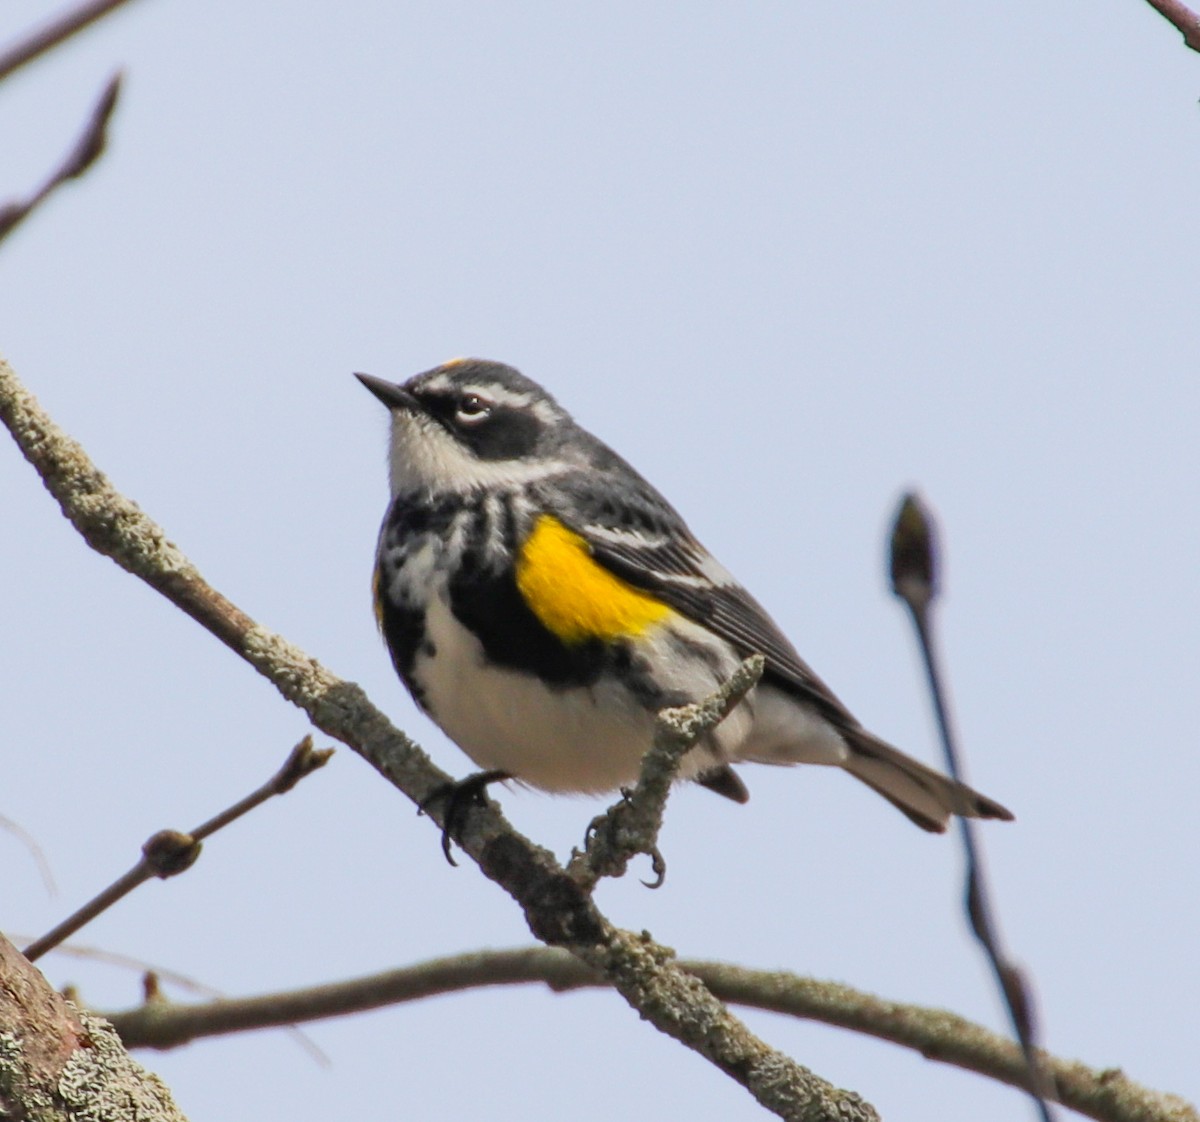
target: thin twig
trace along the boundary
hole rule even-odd
[[[262,786],[241,800],[190,832],[197,841],[203,840],[273,797],[288,793],[304,778],[326,765],[334,753],[334,749],[314,749],[312,735],[306,735],[291,751],[281,768]]]
[[[0,829],[11,834],[24,844],[33,859],[42,879],[48,895],[52,897],[57,894],[57,888],[51,867],[41,847],[34,837],[16,822],[4,815],[0,815]]]
[[[89,0],[82,4],[61,14],[0,51],[0,82],[19,68],[46,53],[103,16],[124,5],[129,0]]]
[[[129,955],[72,941],[60,944],[53,949],[54,954],[86,961],[105,964],[142,975],[144,1002],[161,1000],[168,1009],[208,1008],[215,1002],[234,1001],[225,992],[171,968],[163,966]],[[270,1027],[279,1027],[290,1033],[295,1041],[318,1065],[328,1068],[332,1065],[329,1056],[297,1026],[289,1023],[282,1024],[273,1020]],[[162,981],[198,998],[208,999],[201,1005],[177,1005],[160,993]],[[73,986],[65,986],[60,991],[82,1009],[87,1003]],[[15,932],[5,932],[3,936],[15,944],[26,941],[31,937]]]
[[[713,695],[696,704],[659,711],[653,741],[643,759],[638,782],[632,790],[622,793],[621,799],[589,825],[584,853],[574,852],[566,870],[589,893],[602,876],[622,877],[634,855],[649,855],[656,880],[646,883],[648,887],[659,888],[665,879],[666,864],[656,844],[669,793],[685,756],[703,736],[724,720],[761,678],[765,664],[765,657],[758,654],[745,659]]]
[[[196,568],[140,508],[116,491],[77,443],[60,430],[17,379],[10,366],[0,358],[0,417],[53,496],[88,544],[152,586],[263,674],[287,700],[303,708],[317,728],[349,745],[418,806],[450,780],[411,739],[395,728],[354,683],[342,681],[305,653],[259,625],[204,580]],[[611,924],[550,853],[517,833],[492,803],[471,814],[458,838],[461,848],[521,906],[531,930],[542,942],[562,946],[601,974],[645,1020],[703,1056],[749,1092],[761,1106],[781,1117],[851,1122],[878,1118],[874,1109],[855,1094],[837,1088],[758,1038],[696,978],[677,968],[670,950]],[[428,817],[440,827],[444,818],[435,804]]]
[[[0,207],[0,243],[58,188],[67,181],[82,176],[95,162],[104,151],[107,141],[107,127],[117,102],[122,78],[121,71],[111,77],[101,93],[79,138],[62,162],[41,187],[24,200],[12,201]]]
[[[1178,0],[1146,0],[1150,5],[1182,34],[1186,46],[1200,53],[1200,16]]]
[[[938,595],[937,553],[932,520],[916,495],[905,495],[896,517],[891,542],[891,578],[894,592],[909,608],[923,658],[948,771],[955,780],[963,782],[962,768],[937,656],[931,609]],[[1051,1122],[1051,1113],[1045,1101],[1053,1092],[1039,1063],[1032,998],[1023,973],[1004,953],[997,925],[993,917],[982,856],[970,818],[957,818],[966,861],[966,911],[972,931],[983,948],[993,970],[1027,1062],[1026,1086],[1045,1122]]]
[[[142,884],[153,878],[166,879],[186,871],[198,858],[203,840],[272,797],[287,792],[302,778],[323,766],[332,754],[332,749],[314,750],[311,736],[306,736],[290,753],[283,766],[261,787],[189,833],[167,830],[158,831],[143,845],[141,858],[131,869],[48,932],[27,946],[23,952],[29,961],[34,961],[64,941]]]
[[[131,1010],[106,1014],[128,1047],[172,1048],[205,1037],[354,1013],[482,987],[542,983],[557,993],[605,985],[603,979],[568,953],[554,948],[532,947],[507,950],[487,950],[438,959],[335,984],[249,998],[183,1005],[160,1001]],[[965,1068],[1019,1088],[1027,1085],[1027,1068],[1022,1052],[1011,1040],[947,1011],[883,1000],[836,983],[712,962],[679,961],[680,968],[701,979],[716,996],[733,1003],[850,1029],[918,1051],[929,1059]],[[1200,1113],[1178,1097],[1157,1094],[1113,1070],[1103,1071],[1042,1053],[1041,1060],[1053,1080],[1056,1099],[1064,1105],[1103,1122],[1200,1122]]]

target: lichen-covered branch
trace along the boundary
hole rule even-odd
[[[19,381],[9,365],[0,358],[0,417],[67,517],[92,547],[151,585],[266,676],[285,698],[302,708],[317,727],[351,747],[418,805],[450,780],[413,741],[391,725],[357,685],[339,679],[310,656],[258,624],[210,585],[157,524],[114,488],[77,443],[58,428]],[[591,899],[550,854],[516,832],[493,805],[472,812],[461,831],[460,844],[485,873],[518,901],[536,938],[563,947],[603,975],[645,1019],[699,1053],[747,1089],[763,1107],[786,1119],[850,1121],[876,1119],[876,1112],[857,1096],[836,1088],[756,1037],[694,977],[679,969],[668,950],[610,925]],[[435,804],[430,815],[441,826],[442,816]]]
[[[83,1118],[102,1122],[186,1122],[163,1083],[130,1058],[113,1029],[101,1019],[79,1011],[57,993],[12,944],[0,936],[0,1119],[35,1119],[39,1122],[78,1122]]]

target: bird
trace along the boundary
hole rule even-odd
[[[550,793],[597,794],[621,790],[636,782],[661,709],[700,701],[713,694],[747,656],[759,654],[766,659],[761,679],[723,721],[704,735],[684,758],[679,776],[740,804],[750,797],[736,764],[840,766],[928,832],[944,832],[952,816],[1012,820],[1006,807],[903,752],[866,729],[800,656],[764,608],[697,539],[669,501],[623,458],[573,419],[548,391],[513,367],[490,359],[454,359],[397,384],[362,372],[355,376],[390,411],[389,504],[379,533],[373,580],[375,616],[396,671],[418,705],[483,772],[473,778],[483,784],[503,779]]]

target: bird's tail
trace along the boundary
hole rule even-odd
[[[851,749],[850,756],[841,763],[844,768],[889,801],[920,827],[931,832],[945,832],[951,815],[967,817],[1013,820],[1013,814],[1002,805],[914,759],[862,729],[853,729],[842,732]]]

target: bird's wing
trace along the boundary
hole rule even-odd
[[[730,643],[743,658],[757,652],[766,658],[766,676],[791,694],[811,704],[840,728],[858,728],[858,722],[803,660],[764,609],[693,535],[679,515],[649,484],[639,479],[643,486],[623,495],[620,506],[581,479],[572,487],[571,518],[556,510],[556,515],[586,541],[595,560],[619,578],[649,594]]]

